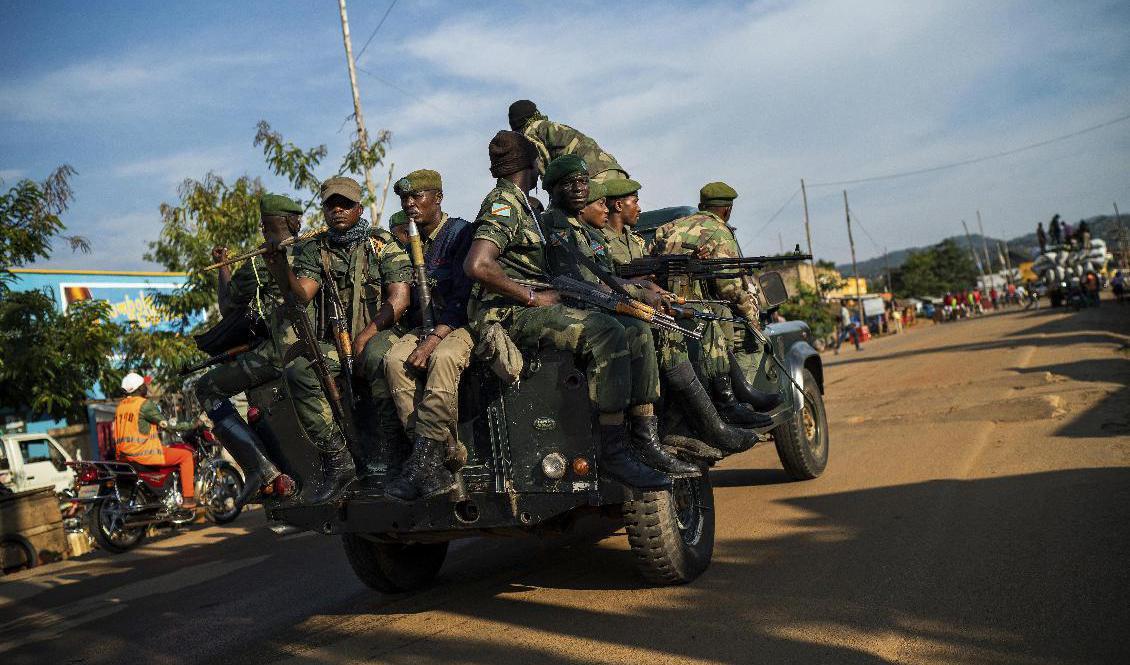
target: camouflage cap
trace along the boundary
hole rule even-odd
[[[261,217],[303,214],[303,207],[288,197],[276,194],[264,194],[260,199],[259,205]]]
[[[617,178],[604,181],[604,186],[606,194],[609,198],[614,198],[636,194],[641,188],[641,184],[634,180],[623,178]]]
[[[737,198],[738,194],[735,189],[723,182],[718,181],[709,183],[703,186],[700,191],[700,202],[705,205],[724,206],[732,205],[733,200]]]
[[[394,193],[399,196],[403,196],[409,194],[422,191],[433,190],[442,190],[442,180],[440,175],[437,171],[428,169],[420,169],[412,172],[398,180],[394,186]]]
[[[590,204],[607,196],[606,191],[606,184],[593,181],[590,181],[589,188],[589,193],[585,204]]]
[[[406,214],[403,210],[399,210],[390,216],[388,223],[390,229],[408,223],[408,219]]]
[[[558,157],[549,162],[542,178],[543,184],[546,189],[550,189],[565,177],[577,173],[588,173],[588,166],[584,159],[574,154],[566,154]]]
[[[362,199],[362,192],[360,184],[352,178],[345,176],[334,176],[323,182],[320,189],[320,197],[323,202],[335,194],[340,195],[358,204]]]

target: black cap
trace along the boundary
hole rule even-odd
[[[521,131],[527,120],[537,112],[537,108],[533,101],[523,99],[515,102],[510,105],[508,113],[509,123],[511,127],[514,131]]]

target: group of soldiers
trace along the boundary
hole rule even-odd
[[[625,293],[660,311],[679,298],[648,280],[616,278],[616,266],[647,255],[696,253],[700,258],[741,256],[729,219],[737,192],[720,181],[702,187],[698,212],[662,225],[649,247],[633,230],[640,217],[639,184],[597,142],[571,127],[548,120],[528,99],[509,107],[510,130],[499,131],[487,146],[491,173],[497,180],[472,222],[444,213],[442,175],[430,169],[415,170],[394,183],[401,206],[385,230],[363,218],[362,189],[354,179],[338,176],[326,180],[319,191],[327,232],[305,243],[294,243],[304,209],[286,196],[267,194],[260,199],[261,227],[267,252],[236,269],[220,268],[218,294],[223,317],[250,315],[268,331],[251,349],[208,371],[196,384],[196,394],[213,423],[213,431],[248,476],[241,501],[294,494],[300,482],[316,483],[303,497],[313,504],[335,500],[355,481],[380,484],[386,496],[412,502],[452,491],[466,453],[457,436],[460,375],[473,359],[492,355],[501,376],[513,371],[505,361],[527,348],[552,348],[575,353],[586,374],[591,403],[599,414],[598,468],[603,475],[639,490],[669,488],[672,479],[700,474],[699,466],[679,458],[660,439],[656,403],[674,404],[697,439],[719,457],[750,448],[780,397],[755,390],[746,378],[762,352],[731,323],[709,321],[700,342],[669,330],[654,330],[642,319],[573,302],[547,286],[559,274]],[[293,480],[280,471],[253,430],[231,405],[232,396],[285,376],[301,425],[318,452],[322,472]],[[757,300],[745,277],[681,285],[682,295],[724,301],[731,312],[757,324]],[[373,416],[373,435],[352,437],[333,405],[335,387],[318,378],[320,366],[337,376],[344,369],[359,390],[354,411]],[[305,332],[315,336],[321,358],[289,351]],[[530,194],[539,178],[550,199],[547,210]],[[423,252],[412,261],[409,233],[418,235]],[[426,292],[412,267],[421,262],[426,269]],[[212,251],[218,262],[227,259],[226,248]]]

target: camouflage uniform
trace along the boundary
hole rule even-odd
[[[616,234],[609,225],[600,230],[614,265],[621,265],[629,262],[634,259],[641,258],[647,254],[647,249],[644,240],[630,228],[626,224],[621,234]]]
[[[653,403],[658,392],[657,376],[654,385],[634,386],[633,358],[629,352],[628,329],[620,318],[601,312],[578,309],[559,304],[546,307],[526,307],[505,296],[484,290],[481,284],[476,284],[469,306],[470,326],[476,333],[495,321],[501,323],[517,345],[525,347],[547,345],[558,349],[574,351],[585,358],[590,398],[601,413],[622,412],[634,403]],[[552,275],[545,239],[524,193],[509,180],[499,179],[495,187],[486,197],[476,217],[473,239],[490,241],[500,249],[499,263],[507,277],[522,280],[545,281]]]
[[[541,113],[535,113],[527,122],[522,132],[535,146],[539,154],[538,167],[539,173],[544,174],[546,166],[555,158],[564,154],[575,154],[583,159],[589,167],[589,175],[594,181],[601,182],[611,179],[627,178],[628,174],[618,163],[614,157],[605,151],[591,138],[570,126],[554,122]]]
[[[652,247],[652,255],[695,253],[698,248],[705,247],[710,258],[736,258],[742,256],[732,229],[719,217],[712,212],[701,210],[691,215],[674,220],[657,228]],[[743,368],[747,373],[756,368],[759,351],[751,338],[747,340],[744,330],[736,330],[734,324],[727,322],[708,325],[703,341],[703,349],[709,365],[721,372],[723,367],[728,368],[727,348],[733,348]],[[758,320],[757,302],[753,294],[745,288],[742,278],[726,278],[691,284],[685,282],[669,285],[676,293],[687,297],[728,300],[738,315],[754,322]]]
[[[354,339],[377,314],[383,302],[383,285],[411,281],[411,265],[407,253],[388,230],[378,228],[370,230],[368,238],[355,244],[352,250],[333,246],[324,239],[309,243],[300,250],[293,264],[296,277],[314,280],[321,288],[323,281],[322,251],[327,252],[332,279],[339,292],[346,320],[350,321],[350,334]],[[331,412],[309,359],[302,357],[287,367],[287,376],[292,389],[297,415],[309,434],[317,440],[327,440],[335,428]],[[403,331],[396,326],[378,333],[368,342],[359,357],[355,357],[356,374],[367,380],[372,398],[391,407],[390,395],[383,367],[384,357]],[[319,316],[316,329],[323,352],[332,373],[340,373],[340,364],[333,342],[332,326]],[[330,312],[329,300],[320,289],[315,301],[317,312]]]

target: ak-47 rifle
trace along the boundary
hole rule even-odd
[[[351,321],[345,321],[345,311],[329,262],[329,256],[322,250],[321,255],[323,271],[322,290],[330,301],[330,311],[326,317],[333,328],[333,339],[341,364],[344,392],[351,407],[356,404],[352,386],[354,364],[352,350],[353,342],[351,334]]]
[[[409,253],[415,276],[417,301],[420,308],[422,326],[426,335],[434,329],[434,319],[431,304],[431,298],[426,266],[422,244],[418,228],[413,220],[409,219],[407,228]]]
[[[239,355],[250,350],[252,344],[242,344],[210,357],[200,362],[181,369],[178,374],[185,377],[202,369],[233,360]]]
[[[699,258],[692,254],[673,254],[643,257],[631,261],[617,267],[617,274],[624,279],[654,275],[660,285],[666,284],[671,276],[685,276],[693,280],[736,278],[752,274],[770,264],[805,261],[811,259],[811,255],[794,253],[774,256],[767,256],[732,258]]]
[[[304,308],[297,305],[292,294],[287,294],[285,302],[288,317],[295,325],[295,331],[299,342],[305,349],[304,355],[309,359],[330,406],[332,415],[342,432],[348,445],[352,448],[356,445],[355,432],[350,413],[344,406],[342,396],[319,347],[317,339]],[[345,383],[348,387],[350,376]]]

